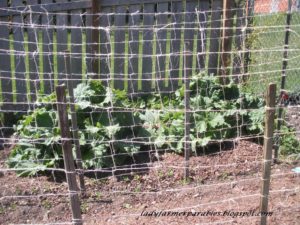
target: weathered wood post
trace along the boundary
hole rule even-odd
[[[73,139],[75,147],[76,157],[76,164],[78,172],[79,178],[80,188],[81,192],[85,192],[84,173],[83,173],[82,156],[80,146],[78,131],[77,116],[75,106],[74,90],[73,92],[74,86],[74,77],[71,73],[70,70],[71,66],[70,61],[70,53],[68,50],[65,55],[65,67],[67,84],[69,96],[71,117],[72,129]]]
[[[185,84],[184,98],[185,110],[184,108],[185,118],[185,136],[184,147],[185,153],[184,151],[185,157],[185,168],[184,177],[186,181],[188,180],[189,176],[189,160],[191,152],[190,133],[190,91],[189,84],[190,86],[189,77],[192,75],[188,73],[192,70],[187,66],[190,65],[191,55],[189,43],[185,43],[184,50],[184,86]]]
[[[72,214],[72,221],[74,225],[83,225],[81,214],[80,203],[78,192],[78,188],[76,178],[76,174],[73,156],[72,151],[72,144],[71,140],[68,120],[67,105],[65,91],[65,86],[56,86],[57,103],[57,107],[59,119],[59,123],[61,132],[61,137],[63,153],[65,171],[68,185]]]
[[[275,110],[276,88],[276,84],[273,83],[269,85],[266,97],[266,104],[265,127],[264,135],[263,158],[263,165],[262,184],[261,189],[260,208],[260,212],[262,212],[261,218],[260,225],[267,225],[267,217],[265,214],[268,210],[268,200],[269,196],[270,178],[271,173],[272,153],[273,144],[274,130]]]
[[[283,60],[281,76],[281,83],[280,98],[281,98],[283,93],[284,88],[285,90],[286,76],[286,71],[288,63],[288,51],[289,45],[290,27],[292,15],[291,8],[292,8],[292,4],[291,0],[289,0],[288,10],[286,20],[285,36],[284,45]],[[283,108],[280,107],[278,113],[278,119],[277,130],[279,133],[282,125],[283,115]],[[278,154],[280,142],[279,136],[277,135],[278,138],[277,143],[274,150],[274,162],[277,162],[278,160]],[[280,104],[281,102],[282,99],[280,99]]]

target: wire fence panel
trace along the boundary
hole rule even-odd
[[[281,79],[284,47],[285,36],[287,29],[289,32],[289,40],[287,44],[287,53],[286,84],[285,89],[286,89],[292,92],[299,92],[298,84],[300,77],[298,76],[299,72],[299,64],[298,60],[299,50],[298,51],[299,43],[298,39],[299,31],[299,18],[300,12],[296,7],[296,1],[292,1],[291,23],[289,27],[290,28],[286,28],[288,9],[288,1],[273,1],[277,3],[272,6],[272,4],[264,3],[255,7],[253,30],[248,40],[252,47],[252,52],[250,68],[249,69],[253,80],[257,80],[258,86],[261,80],[267,81],[263,85],[271,81],[275,81],[280,85]]]
[[[2,109],[9,107],[16,108],[26,99],[30,102],[34,102],[38,95],[53,93],[55,85],[64,83],[65,75],[63,60],[64,53],[68,50],[72,52],[72,73],[77,84],[91,77],[99,78],[109,86],[137,94],[159,90],[166,92],[172,92],[182,85],[182,68],[183,58],[178,56],[183,49],[184,42],[190,42],[194,46],[192,57],[193,74],[203,71],[217,75],[220,66],[219,61],[219,44],[223,34],[220,31],[222,26],[222,6],[221,1],[216,1],[211,5],[206,1],[189,1],[185,3],[178,1],[171,2],[165,1],[158,4],[152,1],[133,5],[125,2],[119,6],[115,6],[115,2],[105,2],[94,6],[83,1],[72,4],[68,1],[55,2],[50,0],[37,5],[38,1],[12,1],[11,7],[1,9],[2,24],[9,29],[9,37],[2,36],[3,45],[9,46],[3,56],[7,60],[11,59],[12,63],[6,63],[8,69],[3,69],[2,73],[12,79],[12,100],[3,95]],[[237,29],[225,39],[231,43],[235,35],[240,38],[240,43],[236,43],[236,47],[240,52],[245,37],[239,33],[243,25],[237,21],[239,29]],[[245,10],[240,10],[238,14],[236,8],[228,10],[233,20],[245,20],[247,15]],[[128,59],[135,58],[137,62],[133,71]],[[14,57],[8,58],[7,51],[13,51]],[[244,9],[245,4],[235,6]],[[232,49],[231,44],[227,44],[227,49]],[[235,67],[241,67],[237,63],[235,58]],[[227,65],[231,71],[231,62]],[[4,84],[3,90],[9,87]],[[236,76],[242,75],[241,70]],[[134,83],[135,88],[130,87]],[[26,112],[26,104],[23,108]]]
[[[0,2],[0,75],[1,79],[0,134],[0,224],[172,224],[259,224],[260,218],[267,219],[269,224],[297,224],[299,208],[299,167],[295,164],[300,157],[299,72],[299,13],[296,0],[289,8],[286,1],[265,1],[201,0],[175,1],[135,0],[121,1],[115,0],[71,1],[67,0],[27,1],[12,0]],[[260,198],[268,209],[267,216],[258,211]],[[270,166],[272,160],[287,162]],[[272,96],[266,95],[268,87],[272,87]]]

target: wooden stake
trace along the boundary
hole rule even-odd
[[[72,219],[74,225],[82,225],[82,219],[81,215],[80,202],[78,194],[78,188],[76,178],[76,174],[73,156],[72,151],[72,143],[70,137],[70,133],[68,119],[67,107],[65,91],[65,86],[56,86],[57,103],[57,107],[58,111],[59,121],[61,132],[62,144],[64,163],[67,181],[69,189],[69,193],[72,213]]]
[[[264,136],[263,157],[263,167],[262,182],[261,191],[260,208],[260,212],[265,213],[268,211],[268,199],[269,195],[270,177],[271,173],[272,153],[273,144],[274,130],[275,109],[276,89],[276,84],[271,84],[269,85],[268,90],[266,97],[266,105],[265,128]],[[260,225],[266,225],[267,223],[267,219],[266,215],[261,215],[261,220]]]
[[[188,45],[191,43],[185,43],[184,50],[184,78],[185,90],[184,94],[185,112],[185,140],[184,144],[185,154],[185,168],[184,177],[186,181],[188,180],[189,176],[189,160],[191,152],[190,143],[190,111],[190,94],[189,83],[190,85],[189,78],[189,73],[190,69],[186,66],[191,64],[186,60],[190,60],[191,56],[190,52],[191,46]]]
[[[292,16],[292,4],[291,0],[289,0],[288,3],[288,10],[286,19],[285,38],[284,43],[283,62],[282,67],[281,78],[280,103],[282,103],[282,99],[281,99],[283,92],[284,88],[285,90],[286,78],[286,71],[288,63],[288,51],[289,41],[290,31],[290,27]],[[277,131],[280,132],[283,121],[283,109],[284,108],[280,107],[278,113],[278,120]],[[274,162],[278,162],[278,155],[280,143],[280,139],[278,137],[278,142],[276,146],[275,145],[274,156]]]
[[[72,126],[73,139],[74,141],[76,151],[76,165],[78,170],[80,187],[80,191],[83,193],[85,190],[84,176],[83,171],[82,158],[80,146],[78,131],[77,116],[74,103],[75,103],[74,92],[73,78],[74,78],[70,71],[70,53],[68,50],[65,55],[65,65],[66,69],[65,69],[67,76],[67,83],[70,101],[71,120]]]

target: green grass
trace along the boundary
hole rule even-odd
[[[249,71],[250,75],[249,83],[252,89],[256,91],[262,91],[268,83],[273,82],[277,83],[280,88],[284,44],[285,32],[286,16],[283,12],[278,14],[266,15],[259,15],[254,18],[254,29],[250,38],[253,43],[252,50],[257,52],[251,52],[251,62]],[[299,70],[300,64],[299,59],[299,50],[292,51],[289,51],[288,60],[286,84],[285,88],[292,91],[297,89],[300,81]],[[300,20],[300,14],[295,12],[292,16],[292,21],[289,45],[289,49],[300,49],[300,28],[299,24]],[[263,50],[260,53],[259,50]]]
[[[288,69],[292,69],[287,73],[288,78],[287,79],[287,85],[288,89],[295,90],[299,91],[300,81],[300,70],[299,72],[300,66],[300,59],[299,55],[300,43],[300,14],[299,12],[297,13],[293,13],[292,21],[292,25],[291,27],[292,31],[290,35],[290,49],[294,49],[296,51],[291,51],[288,56],[289,60],[289,64]]]

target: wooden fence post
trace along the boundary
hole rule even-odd
[[[100,33],[98,29],[97,29],[100,25],[100,15],[98,15],[100,8],[99,0],[92,0],[92,36],[91,34],[92,42],[92,54],[91,56],[93,57],[92,64],[93,78],[99,78],[99,60],[98,55],[99,51]]]
[[[70,52],[67,51],[65,55],[65,68],[67,79],[67,84],[70,101],[71,120],[72,126],[72,131],[76,152],[76,165],[78,170],[80,187],[81,192],[85,192],[84,176],[83,171],[82,158],[79,139],[78,131],[77,116],[75,108],[75,102],[74,93],[73,88],[74,90],[74,77],[70,72],[70,67],[71,69],[70,62]]]
[[[231,56],[232,44],[233,28],[234,16],[235,12],[234,7],[235,9],[235,1],[233,0],[223,0],[223,19],[222,34],[221,47],[220,62],[220,66],[218,74],[219,75],[221,76],[221,82],[226,85],[229,81],[228,76],[230,72]]]
[[[285,90],[286,76],[286,71],[288,63],[288,50],[290,31],[290,27],[292,15],[292,10],[291,12],[292,7],[292,3],[291,0],[289,0],[288,3],[288,10],[286,20],[285,36],[284,45],[283,60],[281,78],[280,103],[282,103],[281,99],[283,92],[284,88]],[[278,119],[277,132],[281,132],[280,131],[282,124],[283,118],[282,120],[283,114],[283,109],[284,108],[280,107],[278,113]],[[278,160],[278,154],[280,142],[279,137],[277,134],[278,140],[278,142],[275,147],[274,154],[274,162],[277,162]]]
[[[222,1],[220,0],[213,0],[211,4],[211,25],[209,50],[208,69],[208,75],[212,74],[217,75],[219,62],[218,64],[219,54],[220,36],[221,28],[220,30],[221,25],[222,7]]]
[[[245,38],[246,36],[244,28],[246,25],[247,16],[246,15],[246,2],[243,0],[239,0],[236,4],[236,17],[235,40],[235,51],[236,51],[233,57],[233,63],[232,67],[233,67],[232,71],[233,79],[236,84],[238,84],[242,82],[242,76],[243,72],[242,67],[243,69],[243,63],[245,42]]]
[[[273,139],[274,133],[275,106],[276,92],[276,84],[273,83],[269,85],[266,97],[266,104],[265,127],[264,135],[263,158],[263,165],[262,184],[261,188],[260,209],[260,213],[266,213],[268,210],[268,202],[270,182],[271,169],[272,157]],[[267,225],[267,215],[261,215],[260,225]]]
[[[249,77],[248,72],[248,68],[251,61],[250,57],[251,57],[250,49],[251,47],[246,44],[247,42],[247,40],[251,34],[253,30],[252,26],[253,26],[254,11],[255,1],[256,0],[247,0],[246,17],[246,39],[244,42],[245,47],[244,51],[244,72],[243,81],[246,81]]]
[[[74,225],[82,225],[82,219],[81,215],[80,202],[78,194],[78,188],[76,178],[76,174],[73,156],[72,151],[72,145],[70,137],[70,133],[68,120],[67,107],[65,91],[65,86],[56,86],[57,103],[57,107],[61,132],[62,144],[64,163],[66,175],[69,191],[70,200],[72,213],[72,220]]]
[[[192,47],[187,45],[191,43],[185,43],[184,48],[184,83],[185,87],[184,91],[185,117],[185,140],[184,145],[185,153],[184,151],[185,157],[185,168],[184,177],[186,181],[188,180],[189,176],[189,160],[191,152],[190,141],[190,111],[190,90],[189,86],[190,82],[189,81],[189,76],[192,74],[188,73],[192,70],[186,65],[191,65],[189,64],[191,63],[186,61],[191,60],[191,55],[190,48]]]

